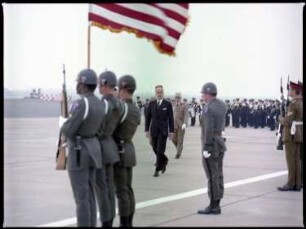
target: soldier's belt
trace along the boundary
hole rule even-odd
[[[291,127],[290,131],[291,135],[294,135],[296,131],[296,126],[299,125],[303,125],[303,122],[301,121],[293,121]]]
[[[89,136],[80,136],[81,139],[85,139],[94,138],[98,136],[96,135],[91,135]]]

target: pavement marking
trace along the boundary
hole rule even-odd
[[[141,202],[140,203],[136,203],[136,209],[139,209],[164,203],[172,201],[191,197],[207,193],[207,187],[205,188],[199,189],[191,191],[173,195],[160,198]],[[288,170],[285,170],[281,171],[272,173],[244,179],[236,181],[231,182],[224,184],[224,188],[229,188],[247,184],[261,181],[288,174]],[[70,218],[50,223],[41,225],[36,226],[38,227],[61,227],[65,226],[74,225],[76,224],[76,217],[72,217],[74,218]],[[97,218],[99,218],[99,212],[97,212]],[[118,214],[118,210],[116,207],[116,214]]]

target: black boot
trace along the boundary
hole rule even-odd
[[[129,227],[129,217],[126,217],[120,216],[120,226],[118,227]]]
[[[109,221],[104,221],[102,225],[102,227],[111,227],[111,222]]]
[[[220,205],[219,207],[220,200],[212,200],[210,205],[206,208],[203,210],[198,210],[198,214],[220,214],[221,212]]]
[[[209,207],[208,205],[205,209],[201,210],[203,209],[199,210],[198,211],[197,213],[200,214],[209,214],[208,211],[209,213],[212,206],[212,200],[210,200],[210,202]]]

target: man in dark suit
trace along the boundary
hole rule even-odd
[[[154,152],[156,156],[156,162],[155,166],[156,166],[154,175],[155,177],[159,176],[159,171],[165,172],[168,159],[165,154],[166,144],[168,135],[171,140],[173,139],[174,127],[173,109],[171,102],[170,102],[163,98],[164,94],[162,85],[157,85],[155,88],[156,99],[150,102],[146,111],[145,123],[145,127],[146,137],[150,138],[152,147]]]

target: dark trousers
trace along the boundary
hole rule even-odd
[[[132,187],[133,168],[131,167],[123,167],[118,164],[120,163],[115,163],[114,166],[114,174],[115,192],[118,200],[118,204],[119,216],[122,217],[127,217],[134,214],[135,210],[135,200],[134,193]]]
[[[102,168],[97,170],[96,177],[96,186],[97,200],[99,208],[101,223],[106,222],[112,220],[115,216],[115,199],[114,180],[113,165],[111,164],[106,164],[108,165],[103,165],[103,167]]]
[[[211,200],[220,200],[223,196],[224,190],[223,169],[223,162],[224,152],[208,152],[212,155],[208,158],[204,158],[202,155],[202,161],[206,176],[208,180],[208,195]]]
[[[68,172],[76,205],[77,225],[79,227],[96,227],[96,206],[95,195],[94,190],[96,169],[94,167],[90,167],[85,169],[79,170],[68,170]]]
[[[300,152],[301,166],[301,183],[303,186],[303,143],[301,143],[300,148]]]
[[[230,123],[230,117],[227,113],[226,117],[225,126],[228,127]]]
[[[196,117],[191,117],[191,126],[194,126],[195,125]]]
[[[156,171],[160,171],[164,169],[164,168],[167,164],[168,160],[167,156],[165,154],[167,139],[167,137],[166,137],[161,134],[160,134],[156,137],[152,137],[152,147],[154,152],[156,156]]]

